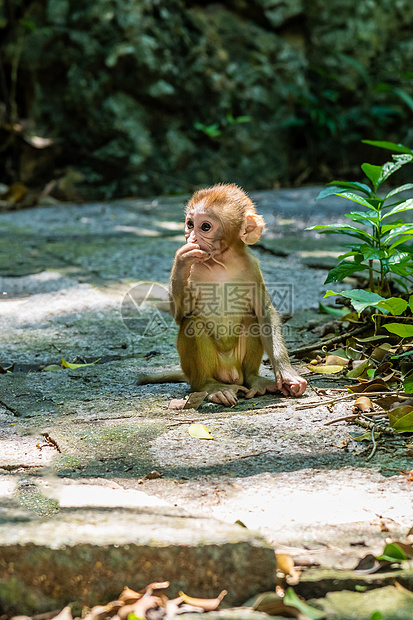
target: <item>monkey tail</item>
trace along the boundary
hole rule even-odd
[[[150,384],[167,383],[173,383],[186,382],[187,378],[182,371],[170,371],[166,372],[152,375],[148,374],[139,374],[137,380],[138,385]]]

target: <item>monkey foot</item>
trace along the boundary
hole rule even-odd
[[[204,389],[208,391],[208,400],[215,403],[220,404],[227,406],[234,406],[238,402],[237,393],[239,391],[247,393],[248,389],[244,386],[233,384],[227,384],[216,383],[207,385]]]
[[[263,395],[266,393],[273,393],[280,392],[286,396],[301,396],[305,391],[307,384],[306,380],[299,376],[290,377],[286,379],[279,377],[278,380],[274,380],[259,376],[257,376],[248,381],[250,388],[245,395],[246,399],[259,395]]]

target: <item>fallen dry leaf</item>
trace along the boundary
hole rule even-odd
[[[142,484],[143,482],[147,480],[158,479],[163,478],[164,474],[157,471],[158,470],[153,470],[139,479],[137,480],[138,484]],[[154,588],[156,589],[160,589],[168,587],[169,586],[160,586],[158,583],[158,588]],[[153,585],[155,584],[150,584]],[[148,588],[150,587],[149,585]]]
[[[166,589],[169,587],[170,583],[169,581],[166,581],[162,582],[153,582],[145,587],[144,589],[139,592],[143,595],[147,594],[151,594],[156,590],[162,589]],[[154,473],[156,472],[151,472]]]
[[[212,611],[216,610],[227,593],[224,589],[215,599],[206,599],[191,597],[180,591],[179,594],[182,598],[184,602],[192,606],[201,608],[205,611]]]
[[[201,392],[192,392],[190,395],[183,399],[171,399],[168,405],[168,409],[175,409],[179,410],[186,409],[197,409],[200,405],[205,399],[208,394],[205,390]]]
[[[160,597],[149,594],[145,594],[144,596],[131,606],[132,608],[132,613],[138,618],[145,618],[147,613],[151,609],[156,609],[160,607],[164,607],[163,601]],[[122,611],[122,607],[119,611]]]
[[[282,615],[291,618],[300,618],[301,613],[297,608],[285,604],[284,599],[274,592],[266,592],[258,595],[252,605],[252,609],[255,611],[263,612],[271,616],[275,616]]]
[[[56,616],[55,616],[53,620],[73,620],[72,612],[70,606],[65,606],[60,613]]]
[[[294,567],[294,561],[290,555],[286,554],[274,554],[276,555],[277,563],[277,570],[285,574],[286,575],[290,574]]]
[[[202,424],[198,423],[192,423],[189,428],[189,433],[191,437],[204,440],[213,440],[219,438],[213,436],[207,427]]]
[[[306,365],[306,368],[310,370],[312,372],[320,374],[336,374],[342,371],[344,367],[341,365],[323,365],[325,364],[318,365],[314,365],[310,364],[312,365]]]
[[[398,396],[385,396],[387,397],[383,397],[376,399],[375,399],[374,403],[381,407],[383,409],[387,411],[392,408],[396,405],[400,405],[401,403]],[[407,404],[405,400],[403,404]]]
[[[326,365],[336,365],[343,366],[343,367],[347,365],[349,361],[349,359],[337,355],[331,354],[330,354],[326,356],[325,361]]]
[[[345,386],[351,392],[356,393],[371,392],[375,392],[390,391],[389,385],[381,379],[374,379],[370,381],[362,381],[358,380],[361,382],[357,385]]]
[[[102,358],[99,358],[93,362],[91,363],[73,363],[67,362],[63,357],[62,360],[62,367],[64,368],[75,369],[82,368],[84,367],[93,365],[97,363]]]
[[[84,618],[83,620],[105,620],[105,619],[113,616],[123,606],[123,602],[119,601],[113,601],[105,605],[98,605],[94,606]],[[70,620],[70,618],[66,616],[62,617],[61,616],[64,610],[63,609],[57,618],[59,620]]]
[[[125,586],[122,592],[119,597],[119,602],[120,600],[123,604],[128,605],[132,604],[138,600],[144,595],[139,592],[137,592]]]
[[[357,398],[354,404],[352,409],[353,413],[357,413],[360,411],[364,413],[367,412],[372,411],[373,407],[372,402],[369,397],[363,396],[362,396]]]
[[[355,572],[362,574],[372,574],[377,572],[381,568],[386,565],[390,565],[390,562],[379,562],[374,555],[368,554],[362,558],[358,563],[354,569]]]

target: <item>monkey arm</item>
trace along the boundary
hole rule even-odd
[[[297,374],[290,364],[287,350],[284,344],[281,332],[281,324],[279,316],[271,302],[267,291],[263,284],[262,299],[257,314],[258,321],[260,326],[260,336],[265,351],[269,357],[271,363],[275,374],[277,372],[283,376],[296,376]]]
[[[183,320],[195,307],[195,296],[191,293],[188,280],[174,279],[171,278],[170,285],[170,302],[171,312],[177,324],[180,325]]]
[[[287,350],[282,339],[280,319],[269,297],[263,281],[262,281],[255,310],[260,328],[260,336],[264,350],[268,354],[274,373],[277,390],[281,391],[286,396],[301,396],[305,391],[307,384],[306,380],[300,376],[290,364]]]
[[[190,287],[190,277],[192,265],[196,262],[201,262],[211,257],[208,253],[200,249],[197,244],[187,243],[176,251],[175,258],[171,273],[170,282],[170,301],[172,314],[176,322],[180,324],[185,316],[194,310],[196,303],[196,298]]]

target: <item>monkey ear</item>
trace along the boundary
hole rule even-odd
[[[256,243],[259,239],[264,228],[265,224],[263,218],[259,215],[252,211],[248,211],[245,215],[243,223],[241,227],[240,237],[243,242],[249,245]]]

